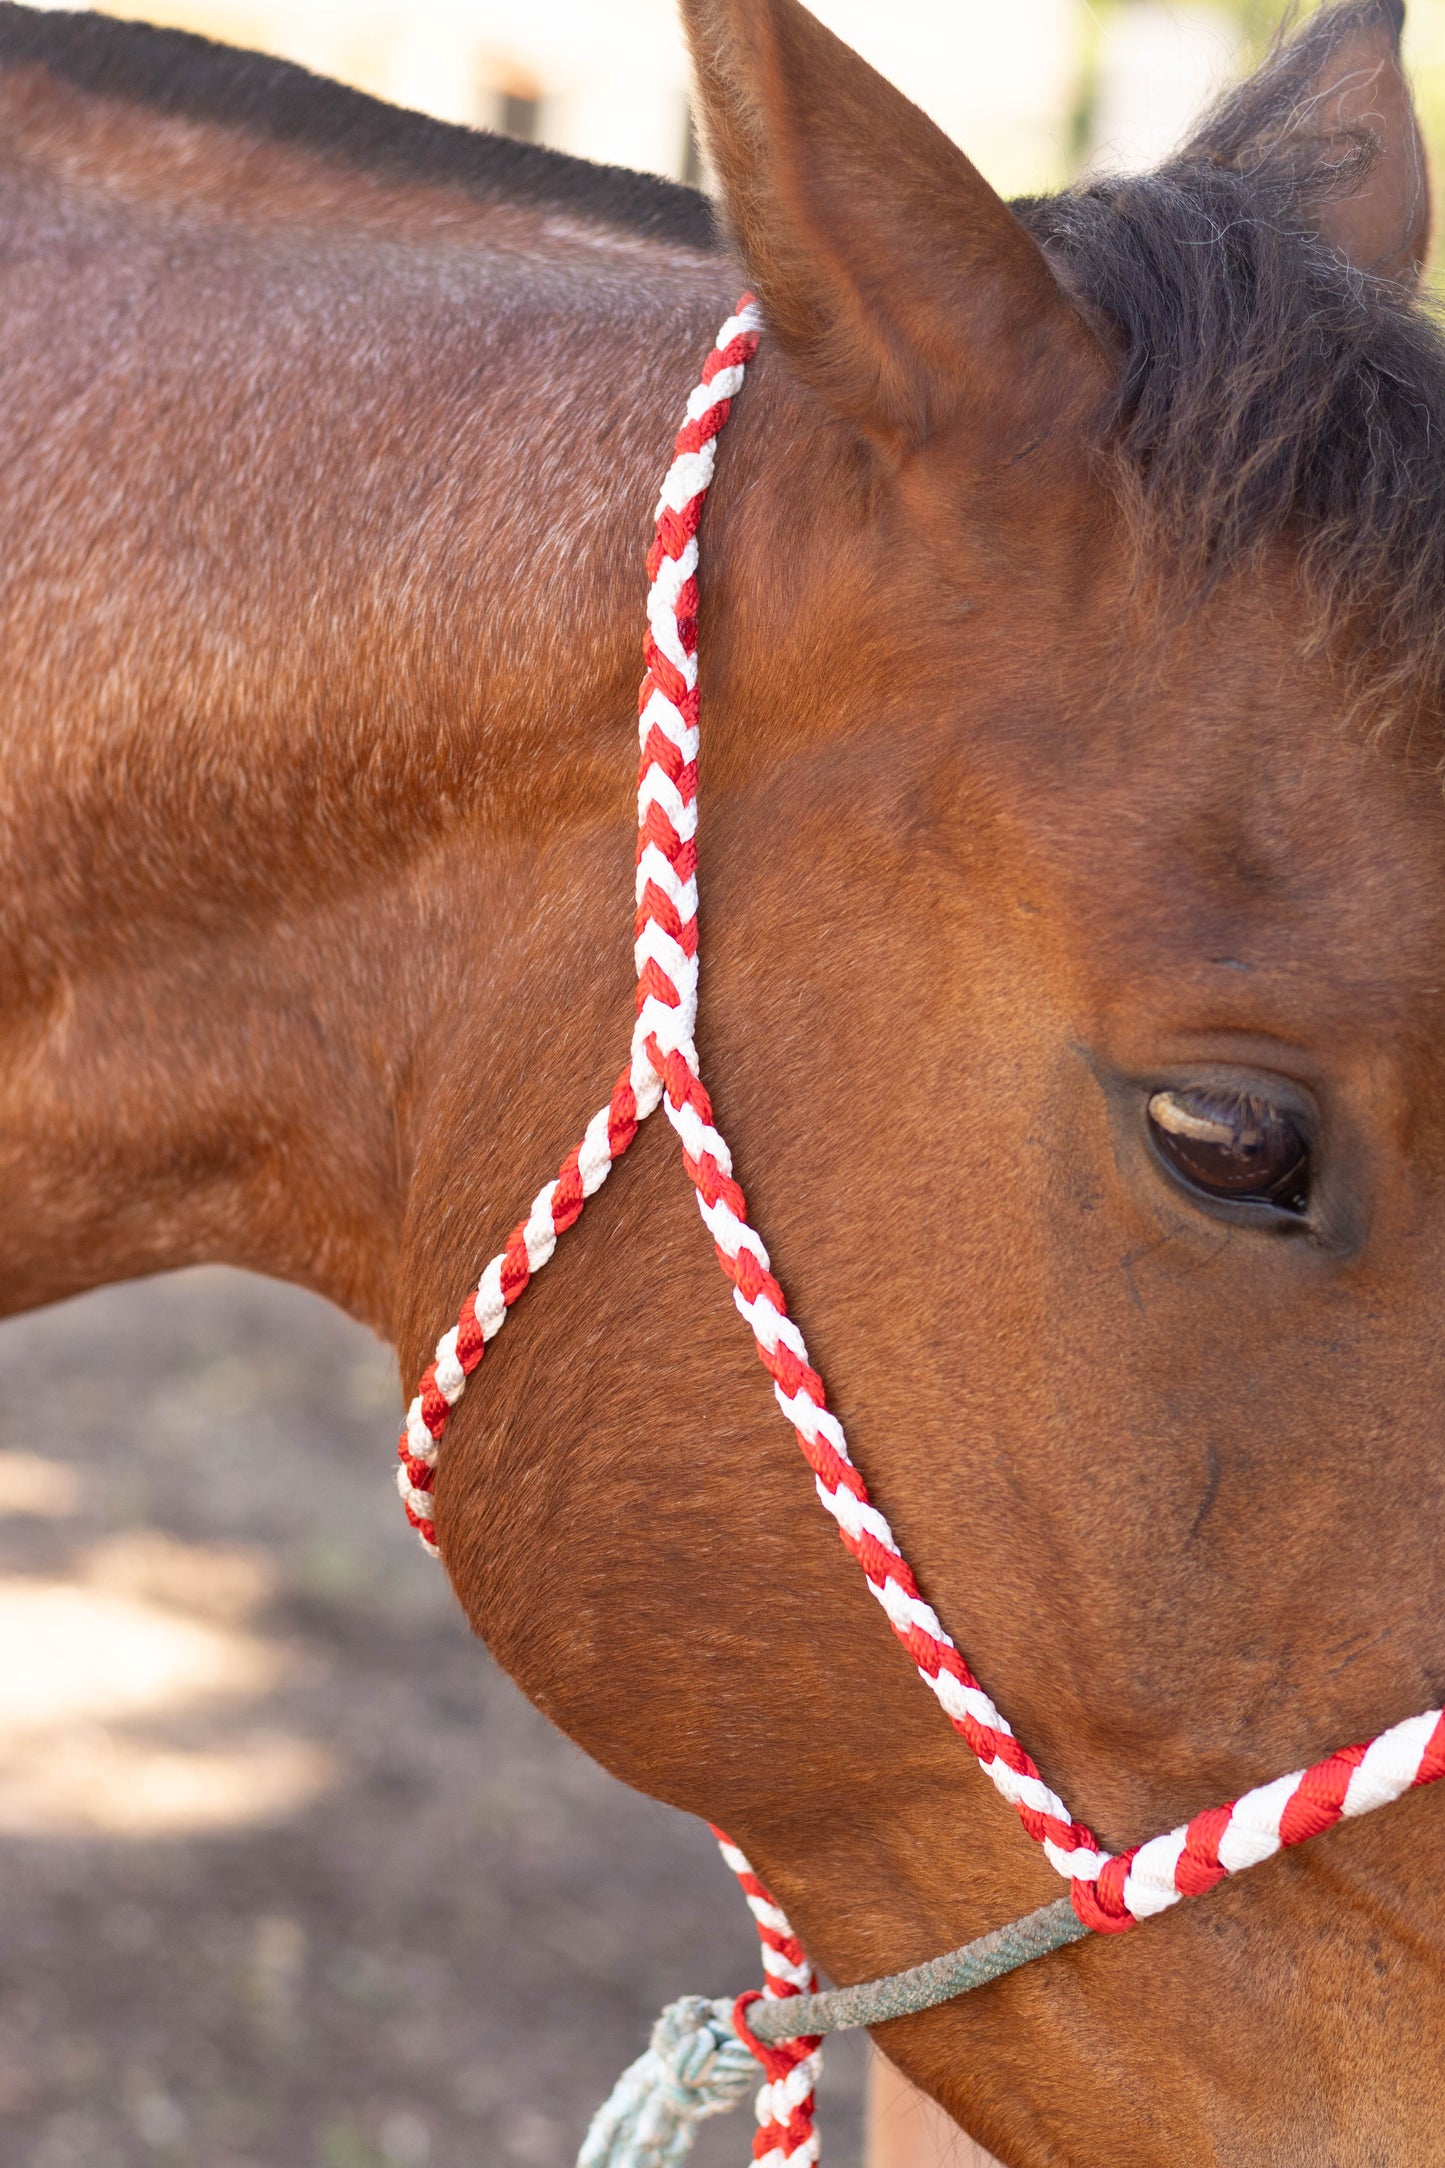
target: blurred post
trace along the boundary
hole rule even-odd
[[[998,2168],[998,2163],[970,2139],[945,2113],[908,2081],[875,2049],[869,2066],[865,2159],[868,2168]]]

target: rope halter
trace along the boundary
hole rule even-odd
[[[467,1298],[422,1378],[401,1432],[399,1485],[409,1521],[437,1556],[431,1501],[439,1450],[451,1413],[511,1308],[656,1106],[664,1105],[723,1270],[840,1537],[926,1686],[1069,1888],[1068,1897],[932,1963],[866,1986],[822,1995],[800,1941],[741,1853],[717,1833],[760,1929],[765,1987],[731,2006],[690,1998],[663,2013],[646,2054],[627,2073],[591,2128],[578,2168],[675,2168],[699,2120],[735,2102],[745,2053],[763,2066],[754,2157],[768,2168],[812,2168],[818,2157],[812,2102],[823,2033],[907,2014],[960,1994],[1086,1933],[1117,1933],[1340,1821],[1371,1810],[1445,1774],[1445,1717],[1436,1709],[1258,1788],[1117,1856],[1104,1851],[1044,1779],[930,1608],[858,1469],[755,1229],[701,1078],[694,1037],[697,1011],[698,526],[722,430],[759,340],[760,314],[747,296],[721,329],[688,404],[659,500],[651,549],[640,717],[635,942],[637,1001],[630,1055],[607,1102]]]

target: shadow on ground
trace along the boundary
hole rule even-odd
[[[681,1992],[730,1993],[757,1977],[756,1947],[743,1909],[705,1830],[605,1777],[534,1712],[470,1637],[442,1577],[404,1530],[388,1468],[400,1392],[388,1354],[313,1297],[239,1274],[208,1270],[100,1293],[0,1329],[0,2033],[0,2158],[24,2168],[569,2168],[589,2113],[642,2044],[658,2006]],[[853,2042],[833,2050],[824,2121],[827,2168],[857,2168],[863,2054]],[[752,2133],[747,2111],[703,2127],[693,2168],[744,2168]]]

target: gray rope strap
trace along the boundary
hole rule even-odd
[[[682,2168],[699,2122],[733,2107],[757,2083],[757,2066],[735,2030],[732,2003],[690,1997],[669,2006],[655,2024],[648,2052],[629,2068],[594,2119],[579,2156],[578,2168]],[[1090,1933],[1066,1897],[927,1963],[870,1983],[804,1997],[751,2001],[745,2020],[755,2039],[768,2044],[876,2024],[941,2004]]]
[[[1068,1896],[931,1961],[871,1982],[814,1995],[750,2004],[745,2022],[758,2040],[768,2043],[873,2025],[924,2010],[960,1996],[1091,1932],[1078,1917]]]

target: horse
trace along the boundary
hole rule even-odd
[[[303,1283],[389,1336],[411,1380],[499,1236],[615,1073],[630,1027],[631,742],[646,532],[681,399],[745,279],[766,319],[703,523],[705,1068],[769,1244],[874,1490],[940,1614],[1045,1771],[1113,1849],[1442,1699],[1445,819],[1437,770],[1445,642],[1445,348],[1418,294],[1429,201],[1392,0],[1357,0],[1311,19],[1160,168],[1007,206],[943,134],[793,0],[683,0],[720,215],[696,193],[396,113],[279,64],[128,24],[0,6],[3,742],[0,770],[0,1301],[9,1313],[117,1279],[215,1259]],[[728,1828],[836,1981],[897,1971],[1048,1902],[1061,1886],[927,1702],[822,1518],[710,1259],[661,1124],[650,1124],[534,1289],[455,1417],[434,1495],[437,1546],[467,1619],[542,1711],[627,1783]],[[1437,2079],[1445,2044],[1445,1801],[1422,1789],[1117,1938],[1097,1935],[876,2036],[898,2069],[1009,2168],[1445,2162]]]

